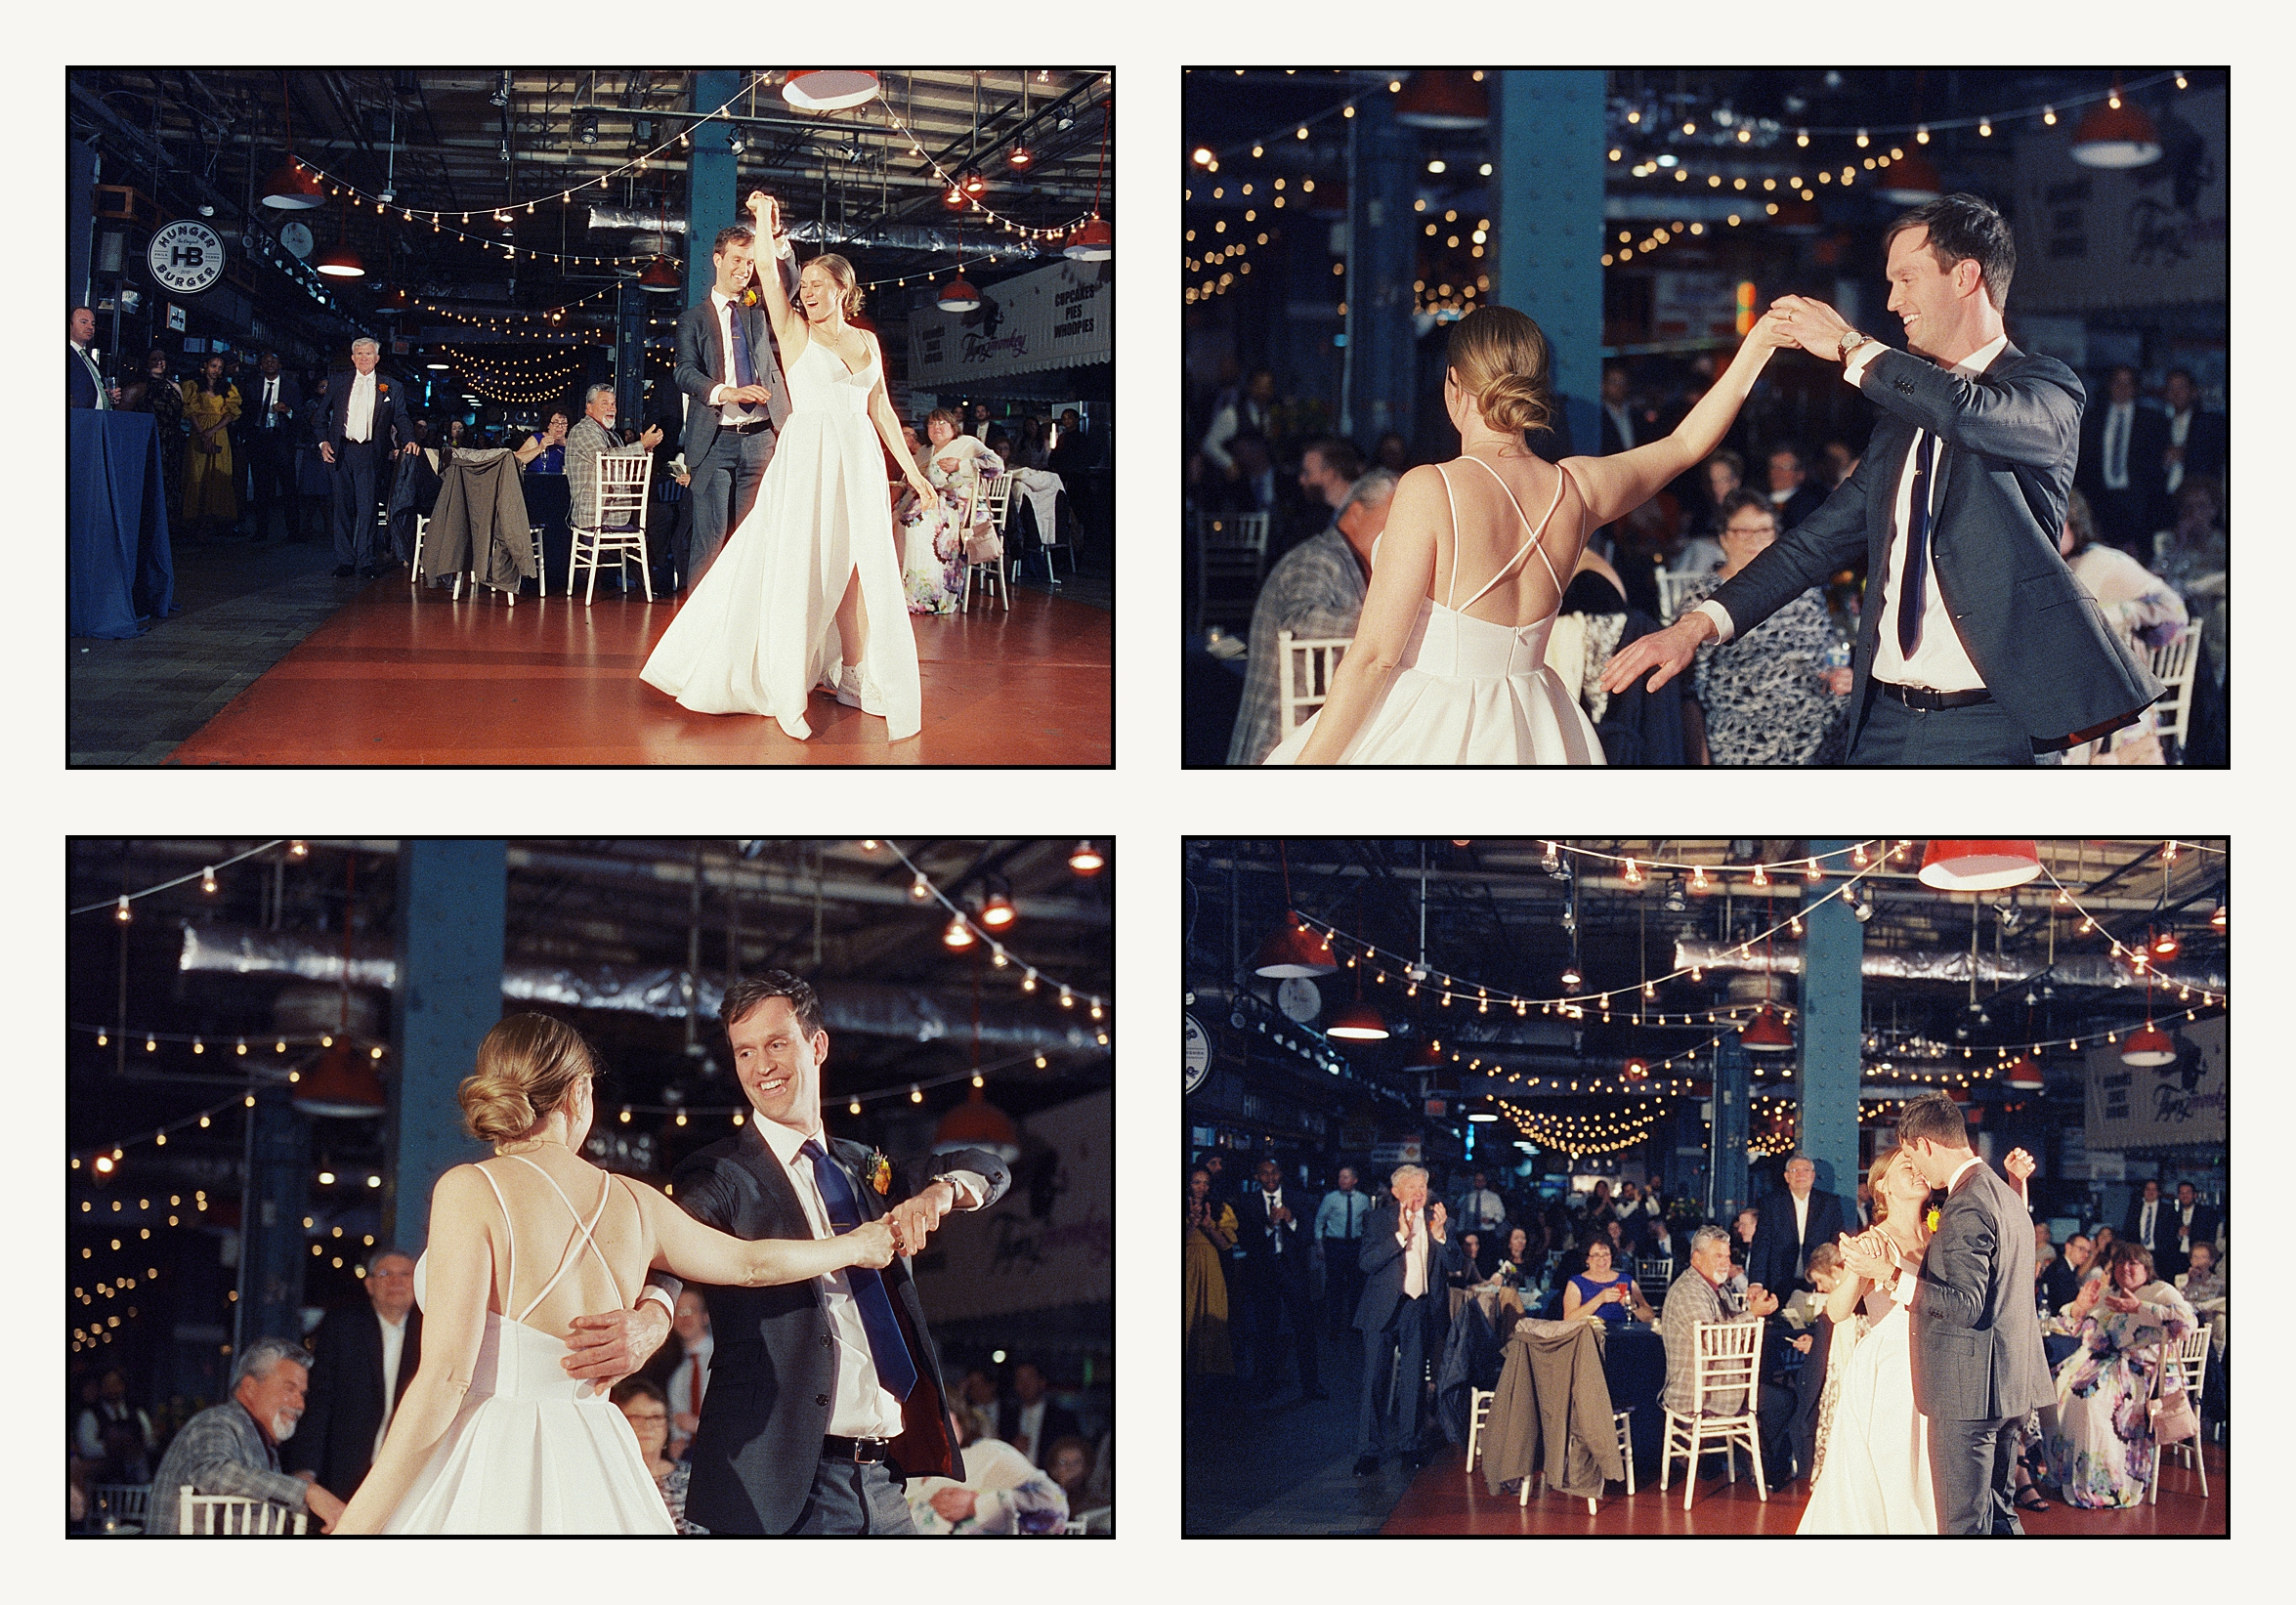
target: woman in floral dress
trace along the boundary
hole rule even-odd
[[[2075,1303],[2045,1323],[2045,1330],[2080,1335],[2083,1346],[2058,1369],[2058,1421],[2048,1440],[2049,1467],[2069,1505],[2091,1508],[2128,1507],[2143,1502],[2157,1452],[2148,1409],[2165,1345],[2174,1343],[2199,1324],[2190,1302],[2171,1286],[2156,1279],[2150,1254],[2138,1244],[2115,1242],[2105,1257],[2105,1275],[2086,1284]]]

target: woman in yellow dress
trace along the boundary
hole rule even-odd
[[[185,388],[185,416],[191,431],[185,462],[183,520],[194,537],[235,524],[238,516],[229,426],[240,416],[240,393],[223,377],[223,362],[220,356],[207,357],[198,382]]]
[[[1228,1303],[1223,1261],[1235,1246],[1238,1224],[1231,1206],[1210,1202],[1211,1176],[1200,1167],[1189,1172],[1184,1229],[1183,1288],[1187,1366],[1191,1374],[1233,1375],[1234,1367],[1228,1330]]]

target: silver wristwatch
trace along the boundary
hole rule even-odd
[[[1846,363],[1850,355],[1867,344],[1874,343],[1874,337],[1852,329],[1845,333],[1839,343],[1839,358]]]

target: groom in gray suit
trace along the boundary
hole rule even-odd
[[[684,311],[678,326],[675,384],[688,400],[681,450],[691,476],[692,516],[690,542],[680,573],[680,585],[690,584],[719,552],[729,531],[748,513],[789,407],[782,364],[771,327],[760,307],[743,305],[755,270],[753,230],[744,223],[720,230],[713,246],[714,284],[706,298]],[[786,235],[770,243],[790,299],[795,300],[798,269]]]
[[[1918,1268],[1869,1254],[1845,1243],[1845,1260],[1853,1271],[1889,1285],[1892,1298],[1910,1307],[1914,1404],[1925,1418],[1938,1527],[1943,1534],[2022,1536],[2012,1496],[2012,1464],[2026,1413],[2055,1401],[2032,1293],[2035,1246],[2029,1216],[2017,1192],[1971,1152],[1964,1116],[1945,1094],[1929,1092],[1908,1102],[1899,1118],[1897,1138],[1931,1187],[1945,1189],[1947,1198]]]

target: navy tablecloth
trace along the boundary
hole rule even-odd
[[[155,421],[149,413],[68,408],[67,520],[68,632],[71,636],[121,639],[136,636],[149,621],[175,612],[168,520]]]
[[[1613,1411],[1633,1409],[1631,1423],[1637,1479],[1655,1481],[1665,1427],[1663,1405],[1666,1364],[1663,1340],[1657,1330],[1644,1324],[1610,1324],[1604,1338],[1603,1366]]]

